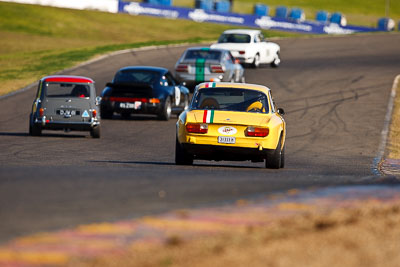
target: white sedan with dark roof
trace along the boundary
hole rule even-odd
[[[256,68],[261,64],[269,64],[273,67],[278,67],[281,61],[280,56],[280,46],[275,43],[267,41],[260,30],[255,30],[238,29],[234,30],[228,30],[223,32],[219,38],[218,43],[211,45],[211,48],[217,48],[229,50],[231,52],[232,56],[239,60],[243,64],[249,64]]]

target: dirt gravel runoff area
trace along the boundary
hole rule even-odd
[[[330,211],[325,214],[306,212],[301,215],[276,221],[267,226],[259,226],[249,227],[239,230],[227,231],[219,235],[185,242],[178,237],[167,239],[163,246],[146,248],[146,246],[131,248],[129,253],[122,257],[110,256],[87,262],[83,261],[75,262],[68,266],[239,266],[394,266],[399,266],[400,258],[400,229],[398,225],[400,221],[400,202],[382,204],[369,200],[366,204],[351,208],[343,208]]]
[[[252,200],[240,200],[234,205],[193,210],[180,210],[157,216],[117,222],[83,225],[76,228],[49,233],[41,233],[26,237],[16,239],[0,248],[0,265],[17,267],[38,266],[72,266],[76,267],[105,266],[274,266],[399,266],[400,258],[400,190],[399,181],[395,176],[375,181],[375,185],[361,186],[351,186],[303,191],[291,190],[286,193]]]

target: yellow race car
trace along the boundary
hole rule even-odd
[[[265,168],[284,168],[284,160],[286,125],[283,117],[284,113],[283,109],[275,107],[271,94],[271,90],[264,86],[251,84],[235,83],[211,82],[200,84],[196,87],[189,110],[185,111],[180,115],[176,125],[176,141],[175,162],[179,165],[192,165],[194,159],[213,160],[250,160],[254,162],[261,162],[265,160]]]

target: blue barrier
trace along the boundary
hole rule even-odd
[[[281,6],[277,6],[279,7],[276,7],[275,13],[275,17],[279,18],[286,19],[288,15],[288,11],[287,7]]]
[[[231,6],[230,7],[230,2],[227,0],[219,0],[215,2],[214,9],[217,12],[221,13],[225,13],[230,12]]]
[[[334,23],[342,26],[346,26],[347,23],[345,17],[340,13],[338,12],[336,12],[332,14],[330,18],[330,23]]]
[[[172,6],[173,5],[173,1],[171,0],[159,0],[159,4],[161,5],[168,6]]]
[[[325,11],[321,10],[322,11],[318,11],[316,14],[315,20],[318,22],[326,24],[328,21],[329,13]]]
[[[214,9],[214,5],[213,0],[195,0],[195,7],[196,9],[200,9],[208,11],[212,11]]]
[[[388,18],[380,18],[377,25],[378,29],[382,31],[393,31],[395,28],[395,23],[392,19]]]
[[[378,24],[377,25],[379,30],[383,31],[387,31],[387,22],[388,22],[387,18],[381,18],[378,20]]]
[[[325,25],[318,23],[307,21],[296,23],[287,19],[279,18],[273,18],[266,16],[261,17],[247,14],[225,13],[219,13],[212,11],[207,11],[200,9],[195,9],[179,7],[154,5],[135,2],[129,2],[119,1],[118,6],[118,12],[123,13],[127,13],[133,15],[142,15],[159,17],[177,19],[184,19],[199,22],[205,22],[225,24],[241,27],[252,27],[261,29],[297,32],[302,33],[325,34],[349,34],[357,32],[374,32],[379,30],[375,28],[355,26],[347,26],[343,27],[337,24],[329,24]]]
[[[288,18],[297,22],[304,21],[305,19],[305,15],[303,10],[299,8],[292,8],[289,14]]]
[[[262,17],[263,16],[268,16],[269,11],[269,7],[267,5],[261,4],[255,4],[253,8],[253,13],[254,15]]]

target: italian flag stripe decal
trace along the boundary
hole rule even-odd
[[[203,123],[213,123],[214,117],[214,110],[204,110],[203,119]]]
[[[205,86],[205,88],[213,88],[217,85],[216,84],[215,82],[211,83],[207,83]]]

